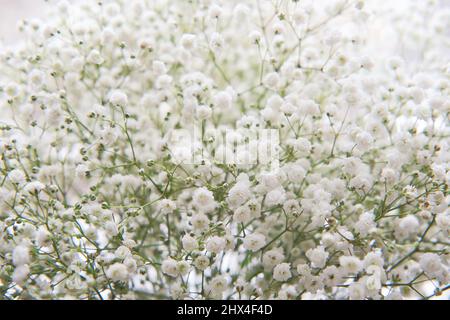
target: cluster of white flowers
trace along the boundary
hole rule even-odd
[[[424,44],[419,61],[413,66],[400,56],[377,61],[377,52],[367,52],[366,24],[378,12],[367,8],[364,0],[246,0],[209,0],[187,1],[156,0],[59,2],[45,21],[23,21],[19,26],[26,40],[13,47],[0,49],[0,291],[3,299],[147,299],[376,299],[433,298],[450,288],[449,255],[450,65],[448,59],[450,8],[442,8],[428,0],[425,21],[416,9],[414,16],[393,19],[406,40]],[[191,145],[175,144],[174,135],[179,131],[200,133],[200,139]],[[255,148],[276,148],[277,159],[248,160]],[[277,132],[277,140],[247,139],[241,128],[257,136],[264,130]],[[195,155],[196,161],[180,161]],[[226,133],[226,143],[217,138]],[[237,162],[220,161],[224,156]]]

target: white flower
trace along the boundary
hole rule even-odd
[[[399,220],[396,229],[396,235],[401,238],[409,237],[410,236],[418,233],[419,231],[419,222],[418,218],[414,215],[409,215],[405,217],[400,219]]]
[[[291,278],[292,274],[290,270],[290,264],[288,263],[283,263],[276,265],[273,271],[273,277],[276,281],[283,282],[284,282]]]
[[[208,228],[210,221],[208,217],[205,214],[201,213],[196,213],[198,214],[193,215],[191,219],[191,223],[195,231],[202,231]]]
[[[129,274],[127,266],[121,263],[114,263],[106,270],[106,274],[108,278],[112,279],[114,281],[120,281],[124,282],[128,281],[129,277]]]
[[[450,215],[445,213],[443,213],[436,216],[436,225],[444,232],[449,233],[450,231]]]
[[[250,208],[246,205],[240,207],[235,210],[233,216],[233,220],[237,223],[241,223],[245,224],[249,222],[250,221],[252,217],[252,213]]]
[[[29,249],[29,247],[25,245],[22,244],[15,247],[12,253],[12,261],[15,266],[21,266],[29,263],[31,259]]]
[[[158,60],[154,60],[156,61],[153,61],[152,66],[153,72],[157,75],[163,75],[167,73],[167,68],[164,62]]]
[[[320,113],[320,110],[318,105],[312,100],[304,100],[300,102],[300,110],[302,115],[308,115],[312,116],[321,114]]]
[[[339,262],[341,266],[346,273],[354,274],[359,272],[362,268],[362,263],[357,257],[353,256],[342,256],[339,258]]]
[[[212,292],[212,294],[216,295],[217,294],[221,294],[226,290],[228,286],[228,282],[226,278],[224,277],[225,276],[219,275],[215,277],[209,282],[209,287]]]
[[[117,224],[113,221],[107,221],[105,225],[105,229],[108,233],[108,235],[112,236],[116,236],[119,232],[119,230]]]
[[[247,18],[249,14],[250,10],[248,6],[246,4],[240,3],[236,5],[236,6],[234,9],[234,13],[239,20],[243,20]]]
[[[245,249],[250,250],[254,252],[259,250],[260,249],[265,245],[266,241],[266,239],[264,235],[259,233],[254,233],[246,236],[243,241],[243,245]]]
[[[302,166],[293,164],[294,165],[291,165],[286,168],[287,170],[286,175],[287,173],[287,177],[291,182],[296,183],[300,182],[305,178],[306,172]]]
[[[103,144],[107,145],[111,145],[116,141],[118,136],[118,132],[113,128],[109,128],[109,127],[100,131],[99,135],[101,140]]]
[[[5,89],[4,89],[8,97],[12,98],[16,97],[19,93],[19,86],[15,83],[10,83],[6,85]]]
[[[289,200],[288,200],[283,204],[283,208],[286,213],[293,214],[298,214],[302,211],[301,210],[300,206],[297,200],[293,199]]]
[[[263,264],[266,268],[271,269],[282,262],[283,261],[285,257],[282,251],[282,250],[276,248],[265,252],[262,259]]]
[[[162,262],[161,269],[163,273],[172,277],[177,277],[179,274],[177,261],[171,258],[167,258]]]
[[[36,86],[41,86],[44,81],[45,77],[45,75],[42,71],[37,69],[33,69],[30,73],[29,78],[31,83]]]
[[[350,284],[348,288],[348,294],[350,299],[353,300],[361,300],[365,298],[366,294],[366,290],[365,286],[358,282],[354,282]]]
[[[221,7],[215,4],[213,4],[209,9],[208,13],[210,18],[213,19],[217,19],[221,16],[222,12],[223,11]]]
[[[270,207],[272,207],[282,203],[284,201],[285,197],[285,193],[283,189],[282,188],[278,188],[268,192],[266,196],[266,204]]]
[[[175,202],[169,199],[162,199],[158,204],[160,212],[164,214],[168,214],[173,212],[177,209],[176,204]]]
[[[226,91],[222,91],[220,92],[219,92],[213,96],[212,101],[215,108],[220,109],[227,109],[231,108],[232,103],[232,99],[231,95],[227,92]]]
[[[183,275],[183,276],[189,273],[190,269],[191,268],[189,263],[186,261],[181,260],[183,261],[177,261],[177,266],[178,274]]]
[[[210,262],[207,256],[201,255],[194,260],[194,266],[198,269],[202,271],[206,269],[210,264]]]
[[[45,189],[45,185],[38,181],[33,181],[29,183],[28,183],[24,188],[25,191],[31,194],[38,193],[42,190]]]
[[[442,265],[440,257],[437,254],[433,253],[424,253],[420,258],[419,262],[422,269],[428,274],[432,276],[436,276],[442,269]]]
[[[250,186],[248,180],[243,180],[238,182],[229,190],[228,194],[227,201],[231,208],[236,208],[240,206],[246,202],[250,198],[252,194],[251,193]]]
[[[12,278],[13,282],[17,283],[18,285],[22,285],[27,278],[28,278],[30,271],[30,270],[29,266],[25,264],[26,265],[21,265],[15,268],[13,274],[12,273]]]
[[[181,283],[175,283],[171,288],[170,293],[173,298],[176,299],[182,300],[185,297],[186,291],[183,287]]]
[[[18,169],[15,169],[10,172],[9,171],[8,177],[12,183],[19,184],[21,184],[26,181],[24,180],[26,179],[25,175],[22,171]]]
[[[276,89],[278,87],[280,80],[279,74],[275,72],[271,72],[271,73],[266,74],[263,81],[266,86],[272,89]]]
[[[224,38],[219,33],[215,32],[211,35],[210,41],[210,45],[213,52],[214,51],[216,53],[220,53],[220,50],[223,49],[224,45]]]
[[[293,11],[292,18],[294,22],[298,25],[301,25],[305,23],[306,22],[308,18],[308,14],[306,12],[303,8],[298,7]]]
[[[194,34],[183,34],[181,38],[181,44],[183,47],[184,48],[188,50],[192,49],[195,47],[195,43],[196,37]]]
[[[378,252],[370,252],[365,256],[363,262],[365,270],[366,269],[370,266],[374,266],[383,267],[384,263],[384,260],[382,256],[380,251],[376,251]]]
[[[310,141],[306,139],[302,138],[298,138],[295,142],[295,148],[299,151],[304,153],[308,153],[310,152],[312,147]]]
[[[199,120],[205,120],[210,118],[212,114],[212,110],[209,106],[205,105],[201,105],[196,108],[196,115]]]
[[[394,56],[396,57],[391,57],[388,62],[388,67],[394,70],[396,70],[400,68],[404,65],[404,62],[402,58],[398,56]]]
[[[394,170],[390,168],[386,167],[385,169],[384,167],[381,173],[381,176],[383,180],[384,180],[389,184],[393,183],[396,179],[396,175],[397,177],[395,170]]]
[[[325,268],[320,274],[320,281],[321,281],[327,286],[331,287],[335,286],[339,284],[343,281],[342,276],[341,270],[335,266],[332,265]]]
[[[124,265],[126,266],[129,273],[133,273],[136,272],[137,268],[137,264],[136,260],[130,257],[126,257],[123,262]]]
[[[123,259],[131,255],[131,252],[129,248],[123,245],[117,248],[114,253],[117,258]]]
[[[309,249],[306,253],[306,255],[311,262],[314,268],[322,268],[325,266],[329,253],[325,251],[324,247],[323,246],[319,246],[313,249]]]
[[[253,43],[259,43],[261,40],[261,33],[259,31],[253,30],[253,31],[249,33],[249,38],[252,44]]]
[[[214,237],[209,238],[206,243],[206,250],[213,253],[218,254],[224,250],[225,248],[226,242],[224,238],[216,236],[212,236]]]
[[[89,167],[84,164],[78,164],[75,170],[77,176],[80,177],[86,177],[89,173]]]
[[[188,234],[187,234],[182,237],[182,241],[183,249],[185,249],[187,251],[192,251],[196,249],[197,249],[197,241],[193,237]]]
[[[128,98],[126,94],[122,91],[118,90],[115,90],[110,93],[110,97],[109,100],[113,105],[122,106],[122,107],[127,105],[128,103]]]
[[[212,192],[205,188],[199,188],[194,191],[193,196],[193,205],[201,211],[206,213],[212,211],[216,208],[217,204],[215,200]]]
[[[364,131],[357,134],[355,139],[358,147],[359,148],[362,150],[366,151],[367,150],[371,147],[373,142],[373,138],[370,134],[370,133]]]
[[[99,51],[95,49],[93,50],[91,50],[87,57],[87,62],[98,65],[102,64],[104,61],[104,60]]]
[[[38,246],[42,246],[46,245],[51,235],[49,231],[43,227],[39,227],[35,235],[36,242]]]
[[[379,267],[374,265],[370,265],[366,270],[368,275],[369,275],[366,279],[366,286],[369,291],[377,291],[381,290],[382,286],[382,273],[385,278],[384,270],[383,270]]]
[[[372,232],[376,229],[375,216],[372,212],[365,212],[360,215],[360,216],[358,221],[356,222],[355,226],[355,230],[363,236],[367,236],[370,232]]]

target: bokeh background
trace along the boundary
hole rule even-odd
[[[406,48],[402,40],[402,35],[398,32],[396,23],[411,16],[411,13],[422,15],[424,20],[431,20],[434,12],[444,10],[450,11],[450,0],[365,0],[366,6],[371,11],[377,13],[369,20],[369,24],[370,39],[368,47],[370,51],[375,50],[377,58],[381,59],[394,54],[403,55],[410,59],[415,59],[422,48],[413,44]],[[20,40],[20,35],[17,29],[17,22],[23,19],[45,18],[46,7],[56,3],[60,0],[0,0],[0,43],[11,45]],[[419,28],[414,24],[421,24],[420,18],[415,21],[410,21],[412,29]],[[92,2],[98,0],[70,0],[70,2]],[[450,39],[450,22],[447,32]],[[417,2],[417,8],[410,5]],[[316,0],[323,1],[325,5],[329,0]],[[446,54],[450,54],[450,49],[447,48]],[[110,0],[103,0],[104,3]],[[172,0],[175,1],[185,1],[183,0]],[[245,0],[251,2],[254,0]],[[432,5],[437,3],[437,6]]]

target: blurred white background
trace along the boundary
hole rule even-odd
[[[57,3],[57,0],[0,0],[0,40],[7,44],[10,44],[17,40],[18,35],[17,26],[17,22],[22,19],[44,18],[45,10],[49,3]],[[373,8],[383,6],[383,11],[393,9],[402,10],[407,2],[413,0],[369,0],[368,5]],[[375,24],[374,27],[377,31],[378,35],[384,35],[390,32],[389,26],[383,23]],[[78,0],[71,0],[71,2],[76,1],[80,1]],[[174,0],[177,1],[185,1],[183,0]],[[325,2],[328,0],[321,0]],[[384,43],[386,46],[388,43]]]
[[[0,0],[0,40],[6,43],[12,43],[16,40],[18,35],[17,26],[17,22],[21,19],[28,19],[36,17],[41,17],[44,13],[43,9],[46,4],[44,0]]]
[[[407,7],[407,3],[418,2],[436,1],[442,5],[450,7],[450,0],[366,0],[366,5],[371,11],[375,11],[378,13],[371,18],[369,26],[370,38],[369,46],[370,50],[377,50],[377,57],[380,58],[396,53],[399,49],[398,35],[393,26],[385,17],[387,13],[394,13],[399,16],[409,16],[407,11],[412,9]],[[55,4],[59,0],[0,0],[0,43],[9,44],[13,44],[19,40],[19,34],[17,30],[17,23],[22,19],[45,18],[46,7],[50,4]],[[71,2],[80,1],[96,1],[94,0],[70,0]],[[326,4],[327,0],[320,0]],[[183,0],[173,0],[176,1],[185,1]]]

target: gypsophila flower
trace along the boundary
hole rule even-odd
[[[243,245],[245,249],[253,251],[257,251],[262,248],[265,244],[266,243],[266,239],[264,235],[259,233],[255,233],[245,237],[243,241]]]
[[[89,53],[87,57],[87,62],[98,65],[102,64],[104,61],[104,60],[101,55],[99,51],[94,49],[90,52]]]
[[[450,104],[448,10],[436,1],[408,0],[400,10],[386,1],[365,0],[293,1],[243,1],[233,0],[169,1],[165,0],[135,1],[112,0],[105,2],[49,2],[45,20],[22,20],[14,46],[0,45],[0,173],[0,286],[3,299],[362,299],[429,299],[448,295],[450,275],[448,253],[450,226],[449,116]],[[390,49],[382,39],[385,32],[373,26],[389,26]]]
[[[290,264],[288,263],[283,263],[276,265],[273,271],[273,278],[278,281],[282,282],[286,281],[291,278],[292,274],[290,270]]]
[[[206,269],[210,265],[210,261],[209,258],[203,255],[202,255],[200,256],[199,256],[195,259],[194,264],[196,268],[202,271]]]
[[[353,274],[357,273],[361,270],[362,266],[362,262],[356,257],[352,256],[341,256],[339,259],[340,264],[343,269],[346,273]]]
[[[208,226],[209,222],[209,219],[205,214],[199,213],[193,216],[191,220],[191,223],[195,231],[201,231],[205,230]]]
[[[165,260],[164,260],[161,267],[162,272],[172,277],[177,277],[179,273],[178,271],[178,267],[177,263],[178,262],[173,259],[169,258]]]
[[[113,90],[115,91],[111,92],[109,101],[113,104],[116,105],[120,106],[124,106],[128,103],[128,99],[127,95],[123,92],[119,90]]]
[[[187,234],[182,237],[182,242],[183,248],[187,251],[192,251],[196,249],[197,249],[197,243],[196,239],[188,234]]]
[[[263,264],[266,268],[271,269],[283,261],[285,257],[282,251],[278,248],[274,248],[264,253],[262,261]]]
[[[325,266],[327,257],[329,256],[328,252],[325,251],[323,246],[319,246],[313,249],[309,249],[306,253],[306,257],[311,261],[313,267],[318,268],[322,268]]]
[[[224,276],[218,275],[211,280],[209,284],[210,289],[213,296],[217,296],[220,297],[221,295],[226,289],[228,285],[227,280]]]
[[[9,173],[8,177],[12,183],[19,184],[24,183],[26,178],[24,173],[20,170],[18,169],[14,169]]]
[[[159,205],[161,213],[166,214],[172,213],[172,212],[176,210],[176,203],[173,201],[169,199],[164,199],[159,202]]]
[[[433,253],[426,253],[421,256],[421,257],[419,261],[421,267],[423,268],[424,272],[425,272],[433,276],[437,274],[442,270],[442,266],[441,261],[438,255]]]
[[[23,244],[24,245],[19,245],[15,247],[12,253],[12,261],[15,266],[22,266],[30,262],[30,256],[29,249],[27,245]]]
[[[217,254],[218,254],[225,249],[226,244],[226,240],[224,238],[216,236],[213,236],[207,240],[206,245],[205,247],[207,251]]]
[[[14,271],[12,276],[12,280],[16,283],[20,285],[23,285],[25,280],[26,280],[30,272],[30,270],[29,266],[25,264],[26,265],[21,265],[17,267]]]
[[[217,204],[216,203],[214,199],[214,197],[211,191],[210,191],[205,188],[200,188],[196,190],[195,191],[193,195],[193,205],[198,209],[203,212],[209,212],[215,209]]]
[[[129,277],[128,269],[127,268],[124,264],[120,263],[114,263],[108,269],[107,268],[106,275],[114,281],[127,281]]]

